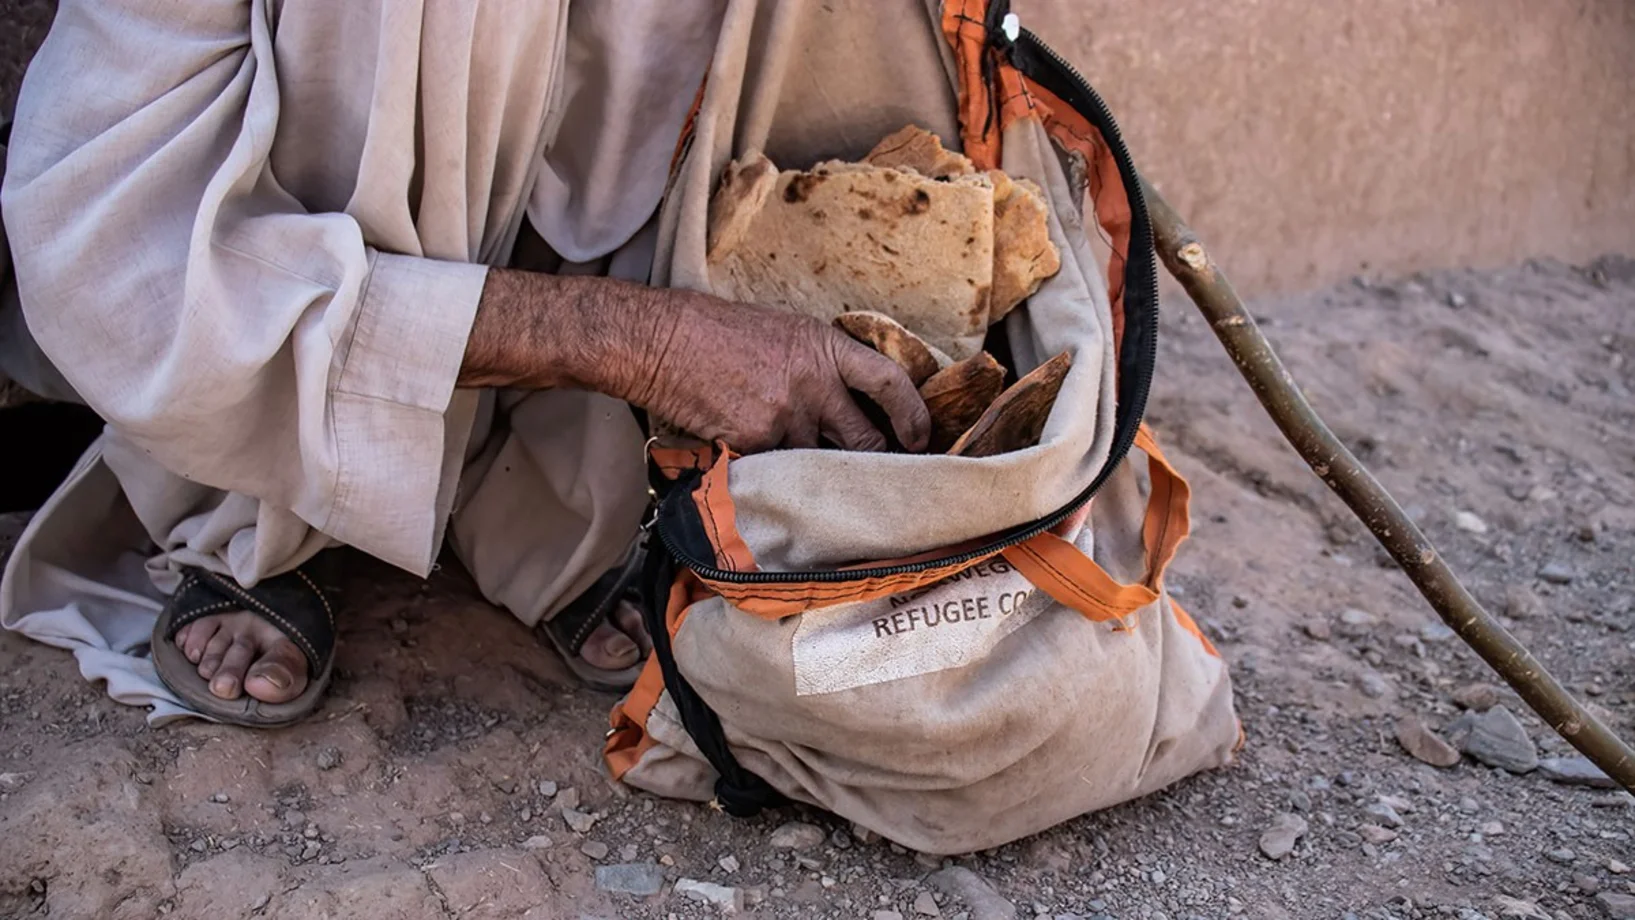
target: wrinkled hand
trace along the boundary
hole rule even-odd
[[[929,441],[930,417],[914,385],[896,363],[816,319],[751,305],[732,303],[702,294],[673,291],[666,311],[672,318],[629,388],[627,400],[699,437],[723,440],[736,451],[747,453],[778,447],[815,448],[822,438],[845,450],[879,451],[889,443],[849,391],[855,391],[881,409],[899,443],[912,452],[923,450]]]

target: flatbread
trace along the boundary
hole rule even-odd
[[[1003,390],[1005,370],[987,351],[975,356],[953,364],[935,373],[920,386],[919,391],[930,415],[932,430],[927,450],[931,453],[945,453],[978,420]]]
[[[763,155],[755,154],[728,167],[720,188],[712,199],[707,252],[712,288],[720,296],[792,310],[830,323],[842,313],[868,309],[889,316],[956,361],[979,353],[989,323],[993,264],[993,190],[989,176],[975,173],[940,181],[910,171],[864,164],[824,163],[807,172],[777,171]]]
[[[948,452],[954,456],[989,457],[1024,449],[1037,444],[1061,386],[1071,367],[1071,354],[1063,352],[1038,367],[1000,394],[971,428],[963,434]]]
[[[850,336],[889,358],[902,367],[912,383],[918,387],[950,362],[949,358],[934,349],[913,333],[889,317],[872,311],[856,311],[842,314],[833,321],[835,325]]]
[[[1060,255],[1049,234],[1048,213],[1042,189],[1032,181],[1024,178],[1012,179],[1001,171],[989,171],[995,194],[993,283],[989,323],[997,323],[1017,305],[1037,291],[1044,280],[1055,275],[1061,269]]]
[[[971,161],[962,154],[946,150],[937,136],[915,125],[909,125],[881,140],[865,157],[863,161],[871,165],[911,170],[928,177],[935,178],[969,175],[976,171]]]

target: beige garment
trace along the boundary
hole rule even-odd
[[[0,583],[0,622],[79,653],[83,670],[129,701],[170,704],[140,657],[159,597],[179,565],[205,565],[249,583],[291,568],[332,543],[348,544],[417,574],[430,571],[452,513],[452,539],[488,596],[532,624],[584,588],[628,546],[646,498],[639,429],[623,403],[589,393],[492,394],[453,387],[488,265],[508,259],[549,147],[553,181],[609,219],[576,252],[609,259],[571,269],[647,278],[652,236],[629,240],[658,202],[650,187],[630,198],[593,186],[666,165],[698,81],[674,86],[670,105],[625,107],[614,114],[646,119],[641,131],[574,131],[563,115],[594,120],[598,87],[656,89],[620,71],[668,56],[701,74],[711,46],[651,51],[675,39],[657,19],[621,38],[650,52],[600,58],[594,44],[615,34],[606,24],[576,32],[562,0],[304,0],[186,3],[66,0],[26,77],[1,201],[29,332],[76,390],[112,427],[21,540]],[[603,68],[588,77],[563,78],[568,59]],[[695,26],[707,31],[714,0],[702,0]]]

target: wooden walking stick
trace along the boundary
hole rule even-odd
[[[1302,394],[1230,284],[1191,229],[1159,193],[1143,180],[1142,188],[1152,221],[1157,254],[1205,317],[1257,397],[1287,439],[1318,477],[1356,513],[1448,626],[1480,655],[1550,726],[1624,788],[1635,793],[1635,751],[1568,693],[1558,680],[1468,592],[1429,541],[1384,488],[1330,430]]]

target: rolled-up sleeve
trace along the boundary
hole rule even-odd
[[[249,495],[296,514],[314,528],[398,566],[421,573],[430,569],[443,526],[438,499],[459,467],[444,461],[464,444],[446,431],[452,394],[486,275],[485,266],[386,253],[369,246],[358,222],[343,212],[310,212],[280,186],[268,162],[280,111],[268,9],[261,0],[195,0],[191,2],[66,0],[24,82],[0,206],[11,241],[24,316],[41,347],[88,404],[170,470],[196,482]]]

